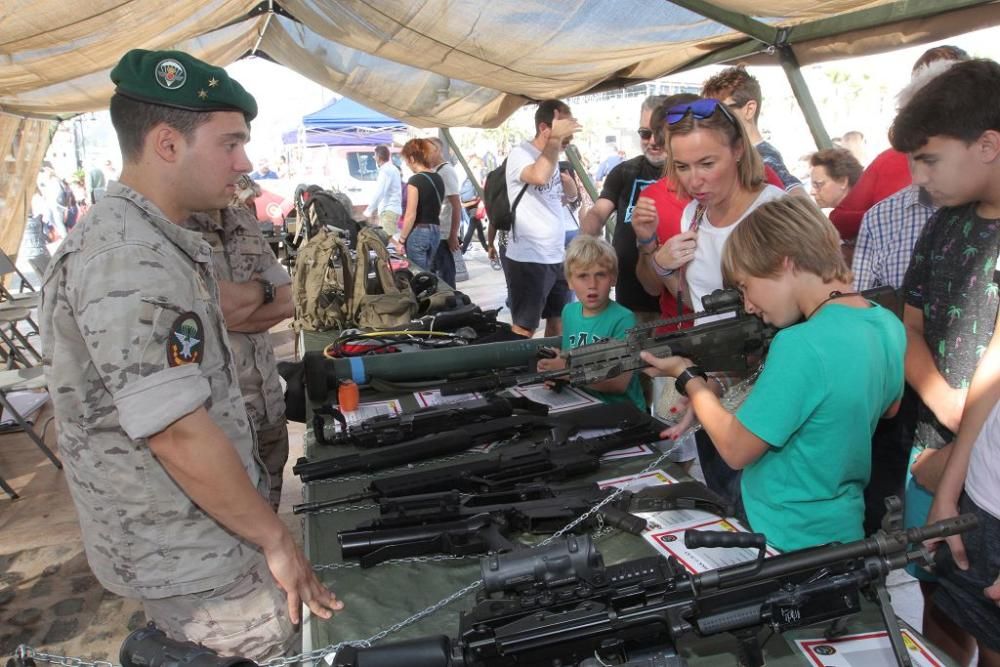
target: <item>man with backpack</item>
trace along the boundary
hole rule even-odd
[[[582,128],[563,101],[552,99],[539,103],[534,119],[536,131],[534,138],[513,148],[505,162],[507,207],[497,206],[499,198],[491,192],[492,172],[487,178],[487,211],[491,218],[491,245],[494,224],[503,232],[505,220],[509,226],[504,263],[514,332],[530,338],[539,326],[541,319],[546,319],[545,336],[561,334],[561,312],[569,296],[569,289],[563,273],[565,217],[570,215],[565,205],[567,198],[575,199],[579,193],[566,191],[558,168],[559,154],[571,142],[574,132]]]

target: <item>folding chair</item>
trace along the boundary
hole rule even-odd
[[[0,249],[0,286],[3,290],[5,299],[17,300],[28,299],[38,299],[39,297],[35,288],[24,274],[16,266],[13,259]],[[11,274],[15,274],[21,279],[21,291],[15,294],[8,291],[5,285],[7,276]],[[28,291],[23,291],[26,286]],[[28,307],[37,307],[34,305]]]
[[[31,368],[16,370],[0,371],[0,407],[10,415],[25,433],[39,448],[58,469],[62,469],[63,465],[23,416],[16,410],[7,397],[7,392],[46,388],[46,383],[42,367],[37,366]],[[0,488],[13,499],[19,497],[4,479],[0,476]]]

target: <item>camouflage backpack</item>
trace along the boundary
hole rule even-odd
[[[379,234],[380,230],[366,227],[358,233],[356,271],[354,283],[352,306],[357,327],[378,329],[407,323],[415,316],[417,309],[417,302],[412,290],[406,285],[401,288],[394,279],[386,246]]]
[[[296,331],[306,330],[323,331],[351,326],[351,305],[350,300],[353,283],[354,266],[348,246],[339,234],[322,228],[300,248],[296,259],[292,290],[296,318],[293,325]]]

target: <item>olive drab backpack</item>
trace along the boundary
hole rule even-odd
[[[351,301],[354,266],[349,248],[340,234],[322,228],[299,249],[293,279],[292,294],[296,318],[293,325],[296,331],[306,330],[323,331],[351,326]]]
[[[412,290],[407,286],[400,287],[394,279],[386,246],[376,229],[367,227],[359,231],[356,252],[357,258],[352,302],[351,307],[357,327],[376,329],[395,326],[410,322],[417,312],[417,302]]]

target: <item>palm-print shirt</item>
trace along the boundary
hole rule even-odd
[[[941,208],[926,224],[915,246],[912,260],[904,281],[904,292],[907,304],[922,310],[924,319],[924,338],[937,368],[949,385],[955,388],[967,387],[993,333],[998,310],[998,284],[995,274],[1000,242],[1000,220],[987,220],[976,214],[977,203],[962,206]],[[918,410],[915,446],[939,448],[954,440],[954,434],[939,422],[928,407],[922,403]]]

